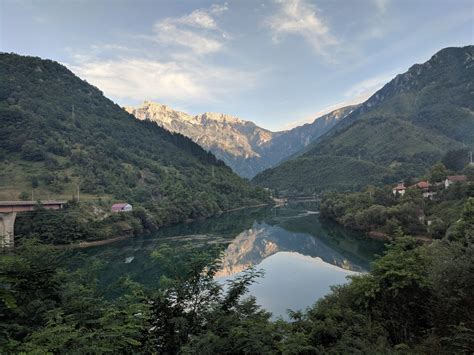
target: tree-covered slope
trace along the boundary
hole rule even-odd
[[[275,168],[257,175],[254,182],[283,191],[297,190],[314,192],[333,187],[344,189],[351,186],[364,186],[365,175],[350,174],[356,164],[360,170],[368,163],[374,163],[386,170],[380,182],[387,182],[418,175],[450,150],[474,146],[474,45],[461,48],[447,48],[440,51],[425,63],[412,66],[407,72],[396,77],[340,122],[324,136],[317,140],[305,154],[291,162],[286,162]],[[302,176],[297,186],[286,177],[290,167],[294,176]],[[318,156],[332,156],[332,166],[321,165]],[[355,158],[359,162],[354,163],[346,158]],[[340,181],[341,176],[346,176],[348,180]],[[329,178],[323,179],[322,170]],[[349,160],[353,164],[345,164]]]
[[[338,189],[351,190],[360,188],[367,184],[375,184],[381,181],[388,181],[390,178],[391,170],[380,165],[366,161],[360,161],[354,158],[348,157],[339,157],[327,155],[322,156],[304,156],[288,161],[273,169],[269,169],[256,176],[254,181],[264,186],[268,186],[275,189],[282,195],[306,195],[326,189]]]
[[[139,121],[104,96],[100,90],[80,79],[65,67],[53,61],[2,53],[0,57],[0,199],[17,199],[21,195],[26,199],[34,188],[34,198],[70,198],[80,187],[81,197],[121,200],[144,206],[154,217],[158,225],[194,217],[207,216],[220,211],[262,201],[266,198],[262,190],[256,189],[237,176],[223,163],[184,136],[171,133],[149,121]]]

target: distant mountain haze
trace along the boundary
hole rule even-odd
[[[440,160],[444,154],[451,150],[474,146],[474,45],[458,48],[446,48],[440,51],[424,64],[413,65],[408,71],[397,76],[339,122],[322,137],[310,145],[305,153],[272,169],[263,172],[255,177],[254,181],[263,186],[276,189],[286,194],[307,194],[330,188],[353,190],[374,183],[389,183],[412,176],[423,174],[428,166]]]
[[[251,178],[262,171],[276,165],[285,159],[301,152],[307,146],[331,128],[358,106],[344,107],[318,118],[312,123],[303,125],[287,131],[273,132],[260,127],[253,123],[233,116],[219,113],[205,113],[193,116],[173,109],[160,103],[145,101],[141,107],[126,107],[124,109],[139,119],[152,121],[169,131],[179,133],[191,139],[223,161],[238,174],[244,177]]]

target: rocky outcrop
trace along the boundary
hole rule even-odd
[[[317,119],[312,123],[303,125],[287,131],[273,132],[262,128],[251,122],[230,115],[209,112],[193,116],[183,112],[175,110],[165,105],[149,101],[145,101],[141,107],[125,107],[126,110],[140,120],[149,120],[155,122],[162,127],[170,131],[179,133],[190,138],[230,166],[235,172],[244,177],[251,178],[260,172],[276,165],[287,158],[303,151],[305,147],[325,133],[353,110],[354,106],[339,109]]]

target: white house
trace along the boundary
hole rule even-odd
[[[466,182],[467,180],[467,176],[465,175],[456,175],[454,176],[447,176],[446,180],[445,181],[445,188],[447,188],[451,185],[455,183],[459,183]]]
[[[111,211],[116,213],[121,212],[130,212],[133,210],[132,205],[131,205],[127,203],[115,203],[117,204],[113,204],[111,208]]]
[[[406,188],[404,185],[404,183],[400,183],[395,187],[394,187],[392,191],[393,191],[394,196],[397,196],[397,194],[401,196],[403,196],[405,194]]]

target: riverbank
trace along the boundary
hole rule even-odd
[[[82,249],[86,248],[111,244],[116,242],[135,237],[131,234],[125,235],[116,237],[91,241],[84,241],[77,243],[56,245],[57,248],[64,249]],[[244,206],[236,208],[226,210],[203,219],[207,219],[221,215],[227,213],[239,211],[252,208],[256,208],[268,206],[271,204],[269,203],[265,203],[261,204],[257,204],[248,206]],[[198,219],[187,219],[187,220],[179,223],[192,223]],[[175,224],[170,224],[160,227],[162,228],[169,227]]]
[[[385,233],[377,231],[371,231],[366,234],[370,237],[370,238],[383,241],[388,241],[390,242],[395,240],[395,238]],[[419,242],[424,243],[430,243],[434,240],[428,236],[416,235],[412,237]]]

